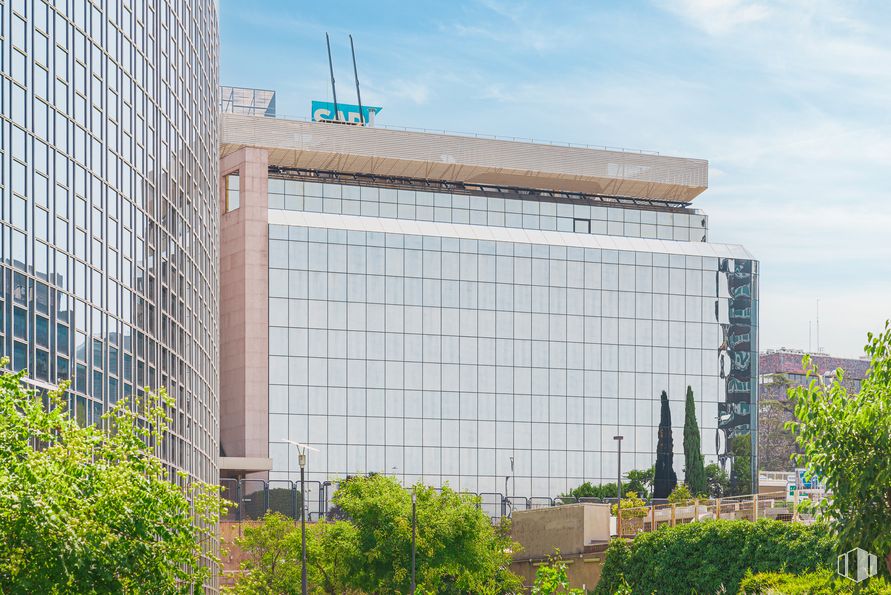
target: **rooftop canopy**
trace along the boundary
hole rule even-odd
[[[675,157],[637,152],[544,144],[468,136],[356,126],[339,123],[302,121],[229,113],[222,113],[221,157],[244,147],[266,148],[269,152],[269,165],[274,166],[448,181],[659,200],[688,202],[704,191],[708,184],[708,164],[706,160]]]

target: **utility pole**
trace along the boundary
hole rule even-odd
[[[307,445],[286,439],[285,441],[297,447],[298,451],[298,461],[300,469],[301,501],[301,589],[302,595],[308,595],[307,566],[306,533],[306,513],[307,507],[305,487],[305,468],[307,460],[307,451],[313,451],[318,452],[318,450]]]
[[[621,530],[621,502],[622,496],[621,475],[622,477],[621,468],[621,444],[624,436],[620,435],[613,436],[617,443],[618,464],[617,475],[617,521],[616,525],[617,533],[618,538],[622,535]]]
[[[415,595],[416,587],[416,526],[417,522],[416,517],[416,493],[414,487],[412,490],[412,531],[411,554],[411,582],[410,591],[411,595]]]

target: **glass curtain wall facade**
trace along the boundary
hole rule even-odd
[[[26,370],[29,377],[52,385],[70,379],[69,408],[84,423],[95,423],[109,405],[145,387],[166,387],[176,401],[170,435],[158,452],[171,466],[210,482],[216,482],[218,420],[217,385],[218,239],[217,172],[218,38],[216,1],[179,2],[158,0],[91,2],[84,0],[50,3],[39,0],[0,1],[0,32],[2,36],[2,172],[0,192],[0,247],[0,349],[14,370]]]
[[[317,446],[308,466],[311,480],[335,481],[348,475],[372,472],[391,474],[407,484],[419,481],[482,493],[504,492],[505,478],[511,475],[510,496],[557,496],[587,480],[596,483],[615,481],[617,465],[613,435],[624,434],[622,470],[649,468],[654,463],[661,391],[668,391],[675,435],[674,469],[683,478],[682,430],[686,387],[693,387],[706,462],[720,461],[737,473],[742,491],[754,465],[748,409],[755,399],[753,353],[757,352],[757,265],[742,248],[703,243],[705,216],[690,210],[650,210],[586,204],[270,179],[269,302],[269,438],[273,480],[296,479],[296,453],[283,440],[288,438]],[[632,239],[616,243],[605,236],[609,230]],[[682,241],[643,239],[668,236]]]

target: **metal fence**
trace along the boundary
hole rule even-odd
[[[742,519],[753,520],[764,518],[793,522],[810,522],[814,517],[786,499],[784,491],[766,494],[736,496],[717,499],[695,499],[673,504],[664,499],[652,499],[644,506],[621,509],[621,531],[625,536],[650,531],[664,525],[673,525],[709,519]],[[306,499],[301,497],[299,482],[283,481],[221,479],[222,496],[237,505],[230,508],[223,521],[259,520],[267,511],[278,512],[290,518],[299,519],[302,510],[310,523],[327,517],[331,512],[331,497],[337,486],[336,482],[306,481]],[[495,523],[519,510],[531,510],[580,503],[616,504],[616,498],[604,498],[560,496],[556,498],[540,497],[507,496],[497,492],[461,492],[475,498],[477,505]]]
[[[233,503],[223,521],[258,520],[268,511],[278,512],[290,518],[299,519],[302,509],[308,521],[314,521],[328,516],[331,511],[331,497],[338,486],[336,482],[306,481],[305,507],[301,496],[299,482],[280,480],[265,481],[258,479],[220,479],[222,497]],[[602,503],[607,501],[596,498],[577,498],[565,496],[555,498],[541,497],[507,496],[498,492],[460,492],[475,498],[478,505],[494,523],[504,517],[509,518],[514,511],[536,509],[583,502]]]

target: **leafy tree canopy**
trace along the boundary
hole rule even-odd
[[[865,350],[870,359],[870,370],[858,393],[849,393],[843,384],[844,372],[839,369],[834,380],[828,385],[807,356],[803,362],[810,382],[805,386],[795,387],[788,392],[795,403],[795,415],[799,421],[789,423],[803,452],[795,458],[823,482],[832,495],[821,503],[844,547],[860,547],[886,558],[885,572],[891,574],[891,451],[891,322],[886,322],[884,331],[877,335],[869,334]]]
[[[595,485],[585,481],[584,483],[569,491],[566,496],[578,498],[588,497],[589,498],[613,498],[617,497],[617,490],[616,483],[610,483]]]
[[[172,483],[164,464],[155,455],[153,446],[163,441],[170,421],[165,409],[174,403],[163,390],[136,398],[131,409],[129,399],[119,401],[102,418],[102,426],[80,427],[66,409],[65,386],[44,396],[23,388],[22,373],[0,375],[0,593],[186,593],[200,588],[212,569],[200,560],[215,536],[215,525],[222,507],[217,488],[178,475]]]
[[[308,528],[307,545],[309,578],[315,593],[405,593],[409,591],[411,571],[411,540],[412,530],[411,493],[400,486],[394,478],[382,475],[353,477],[341,483],[333,498],[344,519],[333,522],[320,522]],[[446,486],[440,491],[419,484],[414,487],[416,495],[416,576],[418,593],[509,593],[521,589],[521,579],[509,571],[512,552],[517,546],[502,528],[493,526],[489,518],[478,506],[479,497],[456,493]],[[238,593],[266,593],[261,585],[282,584],[280,592],[289,593],[295,577],[299,588],[300,574],[300,527],[280,514],[269,513],[259,527],[246,534],[240,543],[251,555],[235,588]]]
[[[278,512],[269,512],[263,518],[263,522],[256,525],[244,524],[243,535],[235,539],[236,543],[248,557],[242,564],[242,573],[238,578],[231,592],[247,595],[258,593],[299,593],[301,588],[301,537],[299,527],[293,520]]]
[[[585,592],[581,589],[570,588],[566,563],[559,558],[559,550],[557,556],[549,559],[548,563],[543,563],[537,568],[532,590],[532,595],[554,595],[564,593],[568,595],[584,595]]]
[[[653,484],[654,466],[644,470],[634,470],[628,471],[622,483],[623,494],[633,491],[641,497],[645,499],[649,498]],[[569,491],[565,496],[580,498],[586,497],[601,498],[617,498],[617,488],[615,482],[595,485],[588,482],[584,483]]]
[[[645,499],[649,498],[652,492],[652,487],[654,479],[655,467],[653,466],[645,470],[631,470],[626,475],[627,483],[623,483],[623,491],[633,491],[641,497]]]
[[[711,463],[705,467],[705,472],[707,480],[707,494],[712,498],[721,498],[729,494],[730,486],[730,480],[728,474],[716,463]]]

